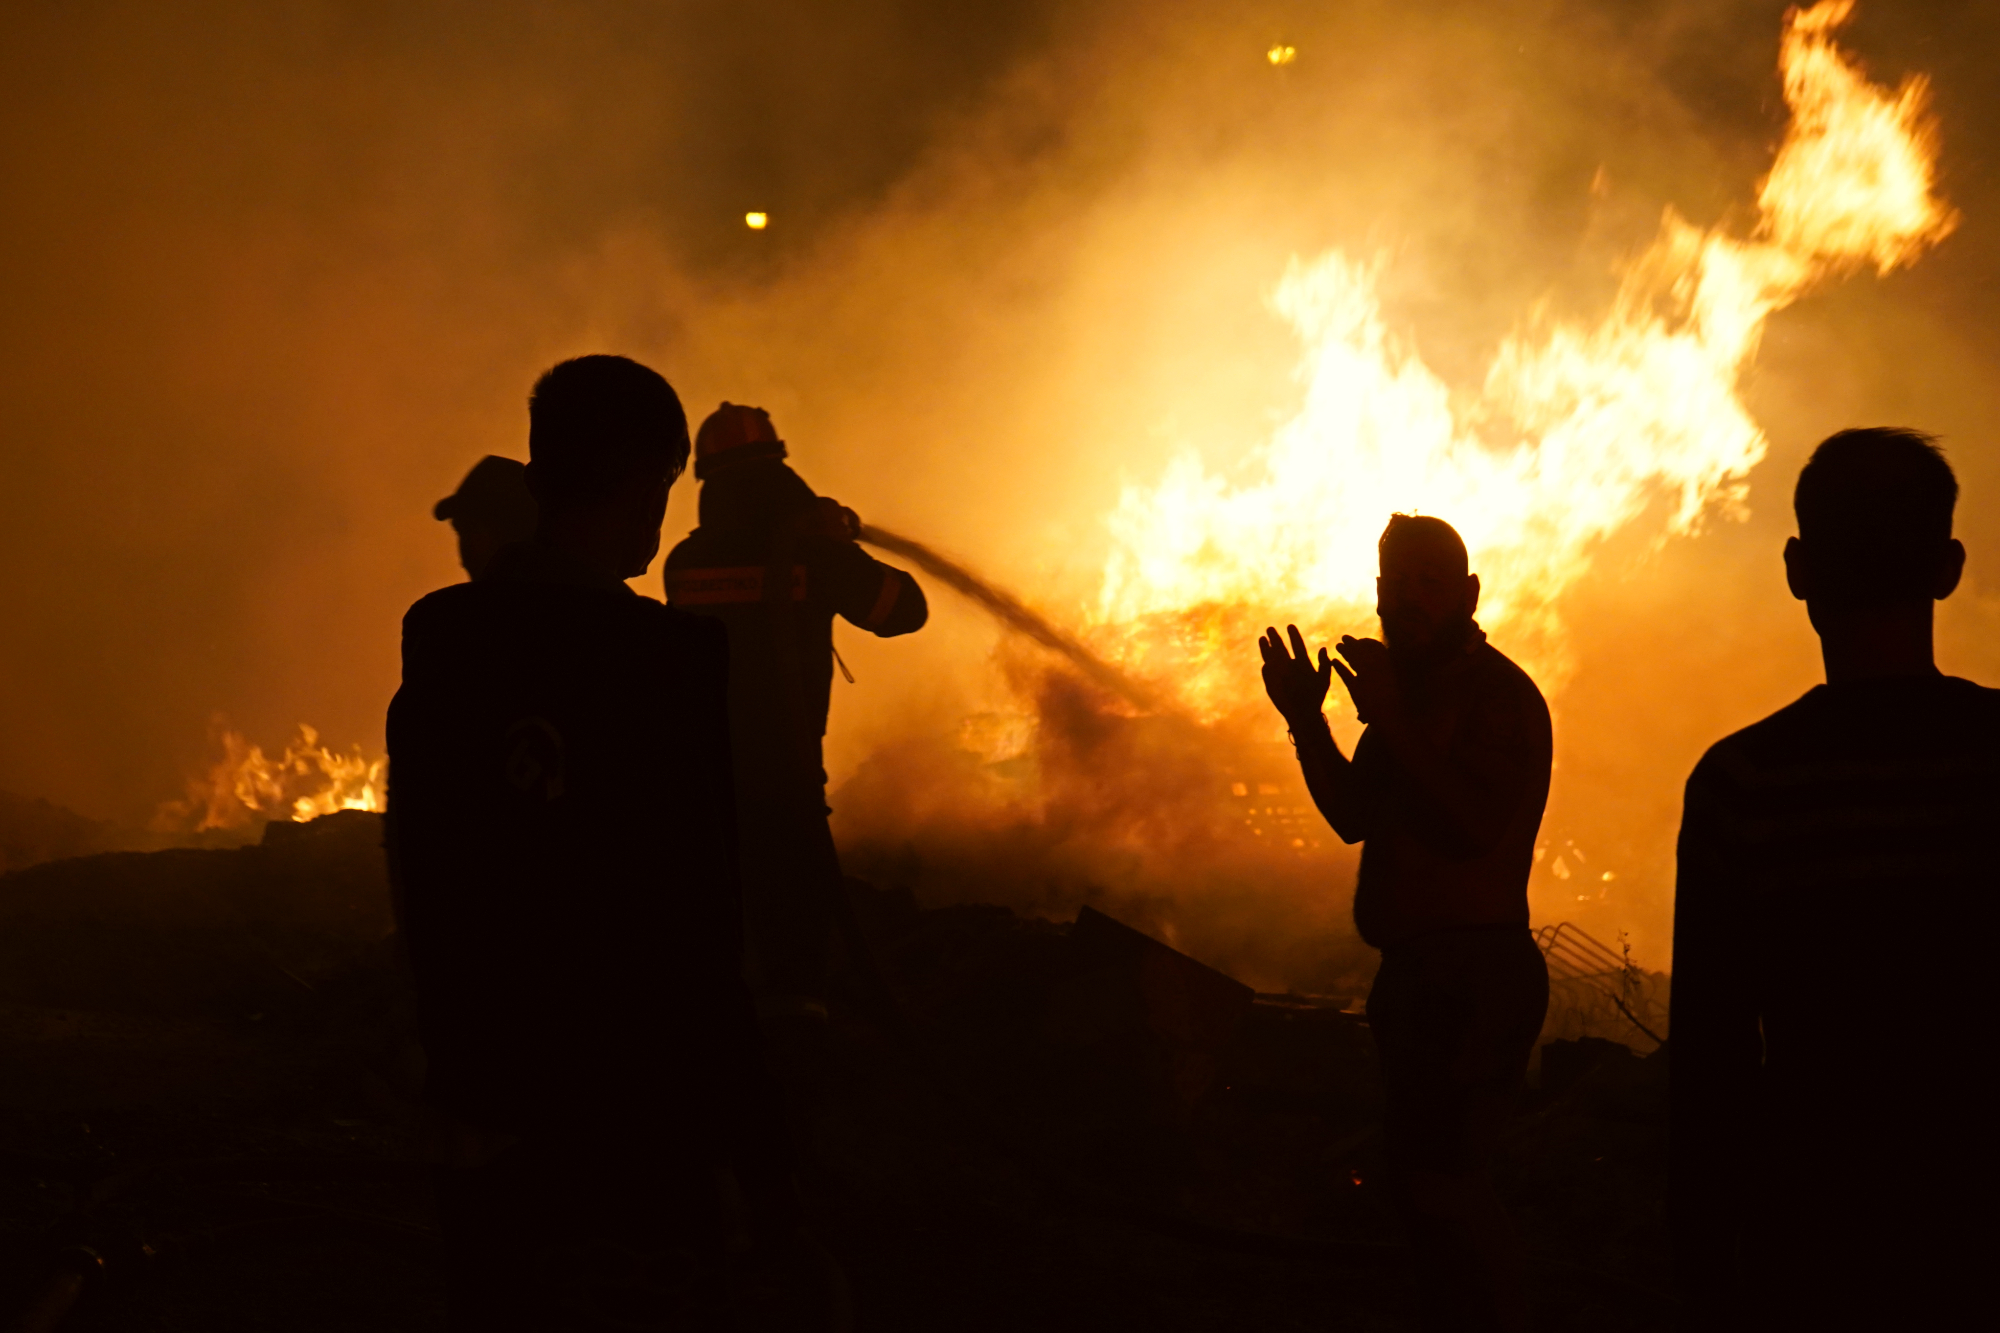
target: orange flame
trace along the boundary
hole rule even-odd
[[[1252,454],[1262,477],[1236,485],[1184,455],[1152,489],[1128,488],[1108,521],[1113,539],[1095,615],[1094,645],[1138,674],[1176,679],[1194,711],[1211,720],[1256,701],[1248,639],[1269,619],[1294,619],[1320,637],[1357,625],[1373,602],[1374,542],[1391,511],[1445,516],[1464,536],[1486,588],[1481,621],[1552,688],[1567,670],[1557,599],[1589,569],[1595,548],[1664,498],[1659,536],[1696,532],[1710,511],[1741,515],[1745,479],[1769,445],[1736,391],[1768,319],[1825,278],[1871,263],[1880,274],[1912,261],[1954,229],[1956,216],[1935,193],[1936,131],[1926,112],[1927,83],[1913,77],[1892,93],[1872,84],[1831,39],[1853,0],[1825,0],[1787,15],[1779,62],[1792,121],[1758,196],[1758,221],[1746,239],[1695,226],[1669,207],[1654,242],[1625,266],[1612,308],[1593,326],[1533,321],[1502,342],[1477,393],[1457,396],[1385,322],[1375,288],[1377,267],[1335,251],[1289,266],[1270,302],[1303,340],[1304,406]]]
[[[380,811],[384,808],[386,757],[368,758],[357,745],[344,755],[320,744],[316,729],[302,723],[280,756],[273,760],[233,729],[222,728],[220,737],[223,753],[204,775],[190,780],[186,799],[161,805],[153,823],[158,831],[203,831],[246,828],[260,820],[278,819],[302,822],[342,810]]]

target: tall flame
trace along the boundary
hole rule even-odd
[[[186,799],[161,805],[153,824],[163,833],[246,828],[260,820],[278,819],[302,822],[343,810],[381,811],[384,807],[386,758],[365,756],[358,745],[346,754],[321,745],[315,728],[304,724],[275,760],[231,728],[220,729],[221,755],[206,773],[189,781]]]
[[[1195,711],[1211,719],[1249,702],[1242,645],[1278,609],[1320,634],[1353,626],[1373,602],[1374,541],[1392,511],[1445,516],[1463,535],[1487,587],[1480,617],[1552,685],[1565,668],[1558,598],[1589,569],[1594,549],[1662,499],[1662,534],[1696,531],[1709,511],[1740,512],[1745,478],[1769,447],[1736,391],[1768,319],[1824,279],[1869,263],[1881,274],[1910,262],[1953,230],[1957,218],[1934,191],[1935,127],[1926,113],[1927,82],[1914,76],[1893,93],[1870,83],[1831,37],[1853,10],[1852,0],[1825,0],[1787,15],[1779,60],[1791,122],[1758,198],[1758,220],[1746,238],[1697,227],[1668,207],[1655,240],[1624,267],[1612,307],[1593,327],[1542,321],[1503,341],[1477,394],[1459,398],[1385,322],[1375,287],[1376,267],[1334,251],[1290,266],[1270,299],[1303,340],[1304,406],[1257,451],[1262,478],[1235,486],[1190,455],[1175,461],[1153,489],[1128,488],[1109,520],[1114,545],[1104,572],[1094,643],[1141,674],[1172,675]]]

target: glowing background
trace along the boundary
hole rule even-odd
[[[1293,256],[1377,257],[1381,319],[1452,390],[1472,389],[1525,311],[1594,319],[1671,204],[1697,226],[1746,226],[1786,117],[1775,70],[1783,4],[1507,3],[1470,4],[1054,5],[746,4],[234,4],[23,8],[0,56],[0,339],[0,505],[0,786],[137,823],[204,761],[217,710],[273,751],[305,720],[333,745],[378,746],[403,607],[456,574],[449,538],[427,511],[481,452],[523,452],[525,388],[548,362],[583,350],[625,350],[663,368],[698,415],[723,396],[770,407],[807,478],[878,522],[952,548],[1074,622],[1096,613],[1119,499],[1189,453],[1234,486],[1256,480],[1251,449],[1301,409],[1297,339],[1265,302]],[[1802,692],[1817,668],[1810,631],[1777,577],[1790,480],[1810,443],[1840,425],[1894,420],[1942,431],[1961,475],[1971,577],[1940,618],[1946,669],[2000,679],[1995,288],[1996,19],[1987,7],[1875,3],[1841,35],[1882,83],[1928,73],[1958,232],[1909,270],[1829,284],[1771,318],[1742,394],[1771,451],[1748,475],[1744,519],[1658,542],[1661,522],[1633,522],[1563,592],[1557,786],[1544,836],[1619,876],[1586,903],[1543,868],[1536,903],[1661,959],[1679,781],[1707,743]],[[965,718],[1014,708],[986,622],[940,594],[933,628],[895,645],[839,640],[861,683],[839,693],[831,749],[837,783],[885,746],[961,737]],[[692,523],[692,488],[682,489],[669,530]],[[759,234],[742,223],[751,208],[783,222]]]

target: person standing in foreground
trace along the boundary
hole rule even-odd
[[[891,638],[923,627],[929,610],[922,589],[911,575],[875,560],[857,545],[858,519],[835,501],[819,496],[785,463],[786,448],[763,409],[724,403],[702,423],[695,443],[695,471],[702,482],[698,527],[668,553],[663,575],[669,605],[726,625],[730,648],[730,714],[747,924],[750,977],[767,1033],[787,1044],[824,1026],[832,906],[842,889],[841,871],[828,823],[822,750],[834,672],[833,623],[836,615],[870,634]]]
[[[668,490],[689,456],[686,421],[674,390],[655,371],[618,356],[566,360],[539,379],[530,400],[530,483],[541,510],[536,540],[510,549],[481,578],[427,595],[404,618],[404,681],[389,710],[388,851],[428,1063],[426,1144],[438,1162],[451,1328],[566,1328],[580,1306],[631,1296],[634,1285],[610,1269],[663,1274],[722,1239],[716,1179],[733,1170],[748,1196],[785,1203],[790,1177],[774,1095],[763,1089],[754,1020],[740,974],[741,943],[726,698],[728,648],[720,627],[634,594],[623,581],[644,572],[658,550]]]
[[[1488,643],[1474,620],[1480,588],[1459,535],[1440,519],[1397,514],[1379,542],[1378,610],[1386,642],[1343,637],[1336,662],[1321,648],[1316,667],[1296,626],[1289,627],[1290,648],[1274,628],[1260,641],[1266,690],[1291,729],[1307,786],[1318,808],[1345,843],[1364,842],[1354,910],[1358,931],[1383,957],[1366,1007],[1383,1077],[1385,1146],[1416,1262],[1426,1330],[1523,1329],[1529,1322],[1519,1246],[1487,1170],[1495,1133],[1531,1057],[1549,1002],[1546,965],[1528,930],[1527,885],[1553,764],[1551,716],[1533,680]],[[1333,672],[1339,673],[1366,728],[1351,760],[1340,753],[1321,711]]]
[[[1966,552],[1951,532],[1958,483],[1932,437],[1903,428],[1844,430],[1821,443],[1800,475],[1794,497],[1798,532],[1783,549],[1788,583],[1820,638],[1826,679],[1788,707],[1712,746],[1688,779],[1680,838],[1671,1019],[1672,1107],[1671,1227],[1689,1328],[1951,1328],[1990,1303],[1986,1239],[1994,1176],[1989,1082],[1996,1052],[1990,984],[1995,900],[2000,888],[2000,692],[1940,673],[1933,652],[1933,605],[1958,587]]]

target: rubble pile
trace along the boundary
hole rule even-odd
[[[815,1105],[802,1107],[816,1220],[842,1256],[869,1327],[1065,1327],[1107,1304],[1157,1328],[1321,1327],[1335,1282],[1353,1328],[1390,1327],[1404,1270],[1381,1176],[1378,1091],[1366,1021],[1337,998],[1262,994],[1089,907],[1060,923],[993,906],[922,907],[907,890],[848,881],[841,961]],[[15,1165],[0,1221],[16,1254],[115,1219],[128,1236],[211,1235],[133,1296],[161,1321],[213,1328],[268,1326],[286,1282],[321,1283],[314,1246],[285,1246],[286,1226],[345,1227],[381,1252],[349,1271],[342,1300],[408,1309],[372,1326],[423,1328],[435,1317],[409,1020],[375,815],[354,812],[269,828],[255,847],[90,855],[0,876],[0,1087],[0,1158]],[[1511,1133],[1503,1169],[1557,1306],[1579,1328],[1659,1328],[1658,1184],[1664,1156],[1664,1054],[1642,1059],[1614,1041],[1588,1040],[1549,1047],[1545,1082]],[[236,1281],[250,1235],[261,1236],[262,1307]],[[256,1217],[294,1219],[259,1231]]]
[[[187,1016],[237,1014],[309,1004],[319,988],[360,971],[386,972],[391,962],[393,924],[381,847],[381,816],[355,810],[301,824],[271,822],[258,845],[222,850],[178,848],[152,852],[116,852],[44,863],[0,878],[0,1000],[92,1010]]]

